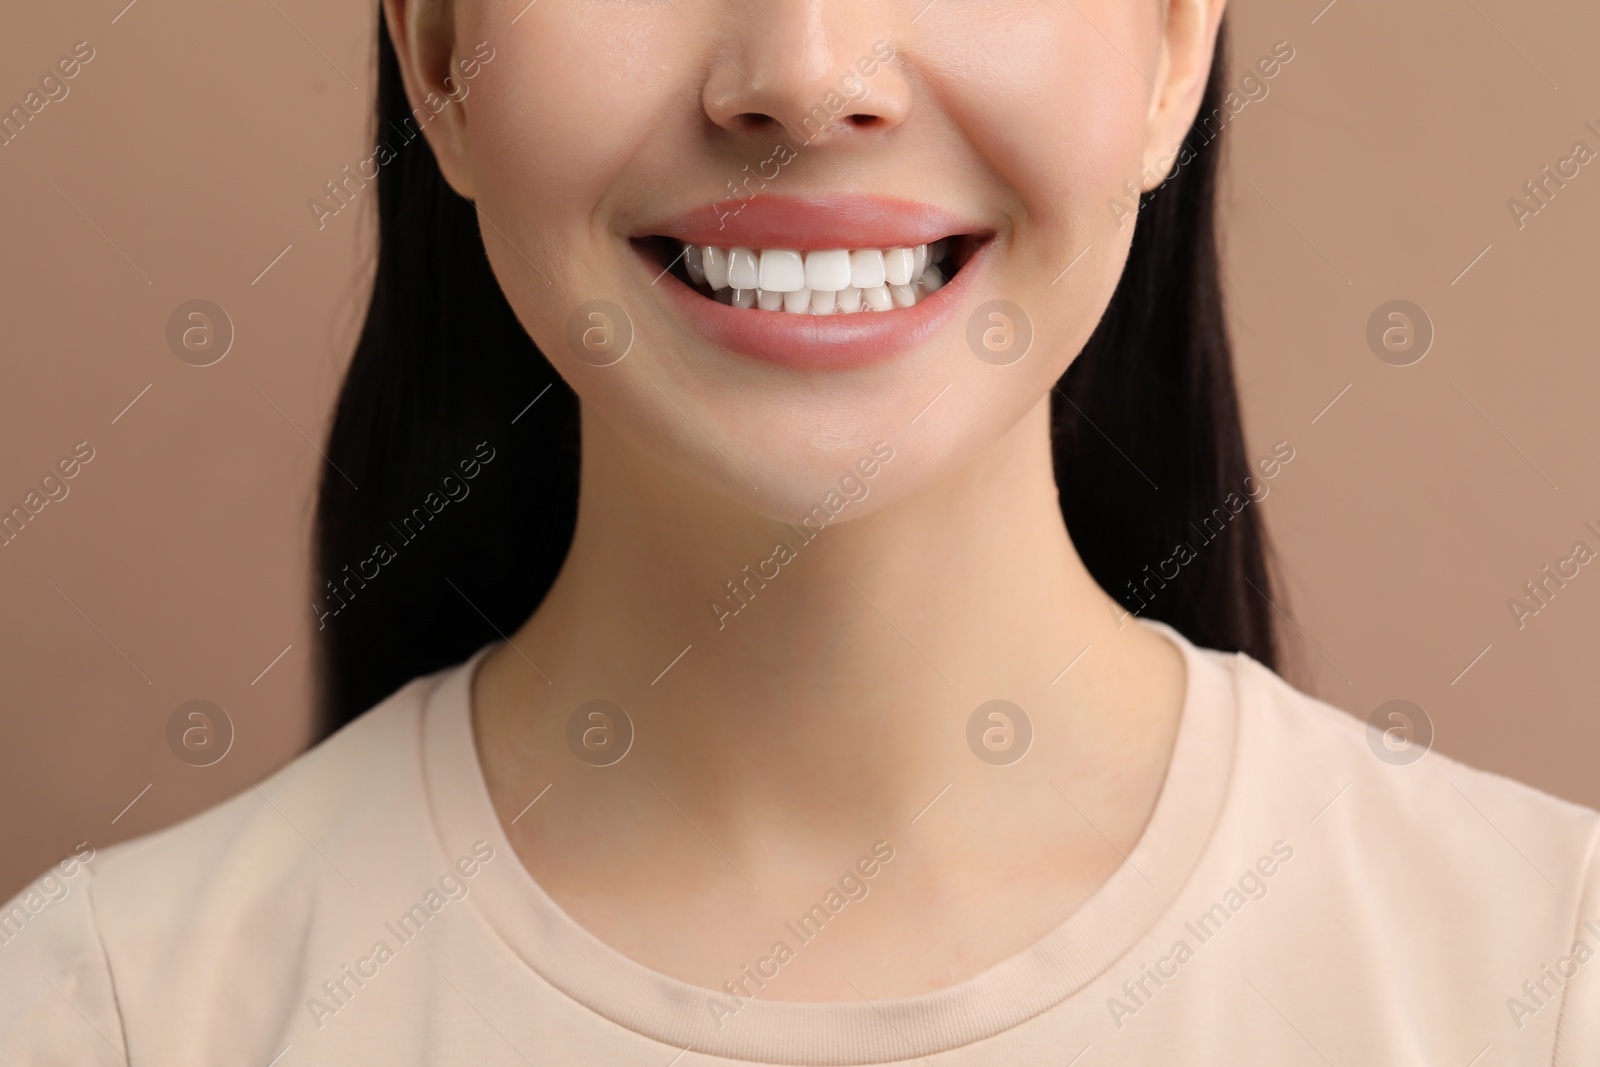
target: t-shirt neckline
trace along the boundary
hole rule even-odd
[[[983,1040],[1027,1022],[1071,997],[1133,948],[1171,905],[1204,853],[1223,807],[1233,770],[1237,710],[1234,674],[1227,656],[1198,648],[1167,624],[1139,618],[1171,640],[1182,653],[1186,671],[1184,706],[1165,780],[1143,834],[1111,877],[1060,925],[1024,950],[956,986],[912,997],[858,1002],[745,1001],[733,1016],[711,1012],[710,1000],[727,994],[694,986],[646,967],[612,948],[572,920],[519,862],[492,804],[474,743],[470,703],[472,675],[495,643],[436,676],[421,719],[420,753],[434,828],[447,855],[466,854],[475,842],[488,841],[505,860],[477,880],[468,902],[538,979],[615,1024],[668,1046],[735,1060],[772,1064],[851,1065],[915,1059]]]

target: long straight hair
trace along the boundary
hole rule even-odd
[[[578,508],[578,399],[527,335],[505,298],[485,255],[474,206],[449,189],[426,142],[414,134],[378,169],[378,261],[366,319],[337,402],[317,506],[315,583],[321,730],[329,734],[416,676],[459,662],[492,638],[517,630],[546,595],[570,547]],[[1166,622],[1198,645],[1246,654],[1276,667],[1265,532],[1257,508],[1243,508],[1210,543],[1195,537],[1191,523],[1211,514],[1252,475],[1242,435],[1219,277],[1214,205],[1219,147],[1202,124],[1220,116],[1225,63],[1221,38],[1203,101],[1178,170],[1141,205],[1128,262],[1103,320],[1053,392],[1054,465],[1063,517],[1088,571],[1130,612]],[[412,119],[394,49],[379,14],[377,131],[392,147]],[[1195,548],[1175,577],[1149,577],[1181,542]]]

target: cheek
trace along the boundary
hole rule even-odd
[[[1041,361],[1012,379],[1018,400],[1048,389],[1088,339],[1116,288],[1135,229],[1146,117],[1151,89],[1139,71],[1154,69],[1159,27],[1149,18],[1148,5],[1077,4],[1019,5],[1015,17],[971,24],[942,62],[949,94],[942,100],[962,136],[975,142],[980,157],[1014,201],[1008,214],[1015,220],[993,296],[1016,302],[1032,320]]]
[[[1076,4],[1019,4],[1001,17],[970,21],[959,34],[940,34],[950,42],[939,58],[944,99],[963,137],[972,140],[985,162],[1016,196],[1025,228],[1044,238],[1075,230],[1080,249],[1108,219],[1105,198],[1123,193],[1123,181],[1138,178],[1151,88],[1141,73],[1155,69],[1160,27],[1150,18],[1149,4],[1082,3]]]
[[[458,28],[463,40],[487,40],[496,48],[496,58],[485,69],[469,109],[472,127],[482,127],[482,134],[473,138],[473,160],[492,176],[509,170],[538,173],[558,191],[595,189],[596,177],[624,161],[640,130],[647,129],[668,81],[675,36],[655,16],[613,23],[577,16],[567,4],[530,6],[517,24],[511,26],[503,11],[474,8],[472,25]]]
[[[696,51],[680,40],[683,21],[667,9],[633,12],[628,19],[579,16],[570,4],[541,4],[530,7],[514,26],[508,20],[521,5],[482,5],[463,17],[473,24],[457,30],[465,40],[489,40],[496,49],[495,59],[484,70],[468,102],[471,160],[478,205],[489,222],[482,225],[491,256],[518,312],[546,314],[552,302],[564,307],[606,294],[594,277],[594,241],[606,236],[599,228],[606,198],[662,129],[663,119],[680,109],[685,79],[684,60]]]
[[[1003,295],[1021,305],[1035,320],[1039,336],[1058,357],[1050,370],[1060,372],[1089,335],[1115,288],[1131,242],[1138,203],[1124,183],[1138,185],[1151,87],[1141,73],[1155,70],[1160,34],[1152,5],[1083,0],[1075,4],[1016,3],[1001,8],[996,18],[969,20],[961,33],[941,33],[949,50],[940,58],[949,75],[941,80],[952,95],[944,101],[962,135],[976,142],[977,152],[1014,200],[1010,213],[1018,224],[1008,243]]]

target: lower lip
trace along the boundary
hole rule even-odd
[[[864,367],[886,362],[925,343],[948,323],[968,292],[992,242],[987,240],[947,284],[909,308],[819,315],[734,307],[703,296],[669,272],[657,280],[694,328],[721,347],[761,361],[804,370],[840,370]]]

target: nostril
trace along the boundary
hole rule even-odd
[[[746,112],[734,116],[731,122],[734,127],[745,132],[762,132],[777,124],[777,120],[767,114],[756,112]]]
[[[878,129],[891,124],[884,116],[870,113],[858,113],[828,118],[823,108],[819,107],[791,122],[787,122],[767,112],[741,112],[730,117],[722,124],[729,130],[746,135],[764,135],[779,129],[803,138],[809,143],[831,129],[835,133],[848,129],[864,131]]]

